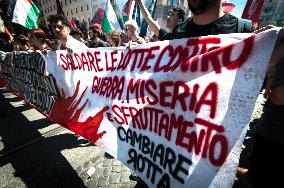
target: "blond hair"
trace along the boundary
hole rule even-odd
[[[131,27],[135,28],[136,31],[138,31],[139,27],[138,29],[138,25],[136,21],[134,20],[127,20],[129,21],[125,22],[124,26],[126,27],[129,26],[133,26]]]

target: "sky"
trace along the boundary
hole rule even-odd
[[[247,0],[230,0],[230,2],[234,3],[236,6],[231,13],[232,14],[238,17],[241,17],[243,10],[246,4]]]

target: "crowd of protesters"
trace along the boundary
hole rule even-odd
[[[27,35],[18,34],[20,35],[11,36],[1,31],[0,38],[0,51],[8,52],[17,51],[56,50],[72,49],[76,48],[80,49],[84,48],[111,47],[129,46],[149,42],[153,42],[170,39],[171,33],[174,30],[175,26],[185,20],[185,11],[181,8],[177,7],[172,9],[169,13],[166,26],[167,30],[160,27],[157,22],[155,22],[146,8],[142,1],[138,0],[137,2],[141,8],[142,13],[144,16],[154,34],[151,38],[146,39],[139,36],[139,27],[135,20],[128,20],[124,25],[123,31],[111,31],[107,33],[102,33],[102,26],[99,24],[95,24],[90,26],[87,33],[83,33],[80,29],[76,28],[74,29],[67,18],[61,14],[51,15],[48,20],[53,35],[49,35],[44,30],[39,28],[30,30]]]
[[[39,28],[30,30],[26,36],[22,34],[11,36],[4,32],[0,32],[0,51],[7,52],[17,51],[58,50],[72,49],[74,50],[78,49],[104,47],[116,47],[123,46],[146,43],[145,39],[139,36],[139,29],[137,24],[135,20],[130,20],[125,23],[123,31],[112,31],[107,33],[103,33],[102,30],[101,25],[97,24],[89,27],[88,33],[84,34],[80,29],[73,29],[73,28],[68,20],[64,15],[60,14],[56,14],[49,17],[49,21],[50,25],[53,35],[51,36],[47,35],[45,31]],[[157,41],[154,35],[153,40],[154,41]],[[148,42],[152,41],[151,39]]]
[[[244,20],[223,12],[221,8],[221,0],[206,0],[192,1],[188,0],[188,7],[193,14],[190,18],[185,19],[185,11],[178,7],[172,9],[169,13],[166,28],[162,28],[151,16],[149,12],[141,0],[136,0],[146,21],[151,29],[155,33],[153,37],[147,41],[145,38],[140,37],[138,33],[139,29],[137,23],[133,20],[127,21],[124,26],[124,31],[112,31],[108,33],[103,33],[100,25],[95,25],[90,27],[87,34],[83,34],[79,29],[73,29],[66,17],[60,14],[52,15],[49,19],[50,25],[54,36],[50,37],[41,29],[34,29],[29,32],[27,36],[21,35],[11,36],[3,32],[0,33],[0,51],[8,52],[15,51],[60,50],[72,49],[71,50],[102,47],[116,47],[123,46],[130,47],[131,45],[142,44],[148,42],[154,42],[160,40],[168,40],[180,38],[205,36],[210,35],[234,33],[242,33],[255,32],[250,21]],[[247,169],[238,168],[238,176],[247,187],[274,187],[271,185],[284,185],[281,172],[284,165],[284,156],[282,150],[284,147],[284,58],[283,41],[276,46],[276,51],[269,70],[267,78],[269,85],[265,87],[268,100],[263,114],[256,127],[254,139],[254,150],[252,154],[250,167]]]

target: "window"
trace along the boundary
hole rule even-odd
[[[88,19],[88,23],[90,24],[90,16]]]
[[[87,6],[87,10],[89,10],[89,7],[87,3],[86,8]]]
[[[69,1],[71,5],[71,0],[69,0]]]
[[[67,14],[68,17],[68,10],[66,14]]]
[[[76,15],[78,12],[76,7],[76,9]]]
[[[67,4],[66,0],[65,1],[65,6]]]
[[[83,6],[81,6],[81,12],[83,12]]]
[[[54,6],[54,11],[55,9],[55,4]]]
[[[71,10],[71,15],[73,15],[73,10]]]

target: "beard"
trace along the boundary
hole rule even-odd
[[[207,10],[211,7],[215,5],[215,4],[219,2],[218,0],[188,0],[188,7],[193,14],[195,15],[199,15],[206,11]]]
[[[63,34],[61,33],[55,33],[55,38],[58,39],[62,39],[63,38]]]

